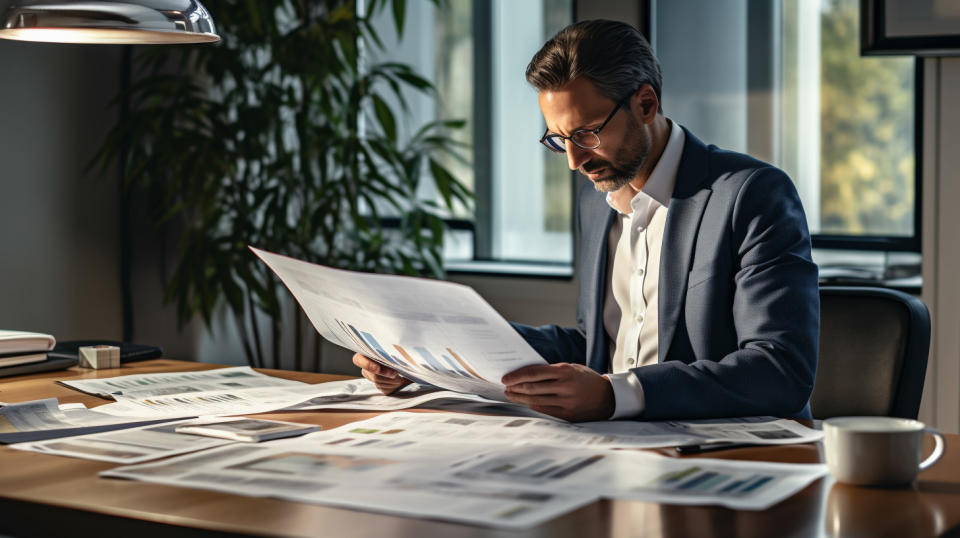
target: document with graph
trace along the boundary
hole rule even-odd
[[[317,265],[256,249],[250,249],[272,269],[293,294],[318,332],[327,340],[362,354],[400,372],[403,376],[415,381],[504,401],[502,376],[521,367],[546,363],[507,322],[471,288],[455,283],[410,277],[351,272]]]

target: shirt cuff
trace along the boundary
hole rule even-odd
[[[610,382],[614,393],[615,403],[615,410],[609,420],[623,419],[628,418],[637,418],[645,411],[645,398],[642,386],[637,376],[632,371],[622,372],[623,373],[605,374]]]

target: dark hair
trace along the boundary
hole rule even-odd
[[[556,89],[579,77],[585,77],[593,83],[601,94],[616,102],[623,100],[645,84],[649,84],[660,101],[662,79],[659,63],[649,43],[635,27],[622,22],[606,20],[589,20],[576,23],[566,27],[549,40],[533,57],[526,69],[526,80],[540,91]]]

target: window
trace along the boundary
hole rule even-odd
[[[908,57],[860,57],[859,0],[782,0],[774,2],[691,0],[652,1],[652,43],[663,65],[665,113],[711,144],[750,154],[779,166],[793,177],[802,198],[816,246],[919,250],[915,132],[915,59]]]
[[[663,67],[664,112],[708,143],[753,155],[783,168],[795,181],[804,203],[815,246],[881,250],[920,250],[915,129],[917,67],[911,57],[861,57],[859,53],[859,0],[723,0],[649,0],[650,38]],[[407,2],[407,30],[398,43],[387,14],[381,26],[391,57],[411,64],[438,86],[438,96],[412,96],[411,127],[436,118],[465,118],[469,126],[456,136],[470,145],[467,165],[448,158],[445,164],[472,187],[477,197],[475,207],[461,207],[450,216],[454,229],[448,236],[447,260],[529,261],[569,268],[572,261],[572,197],[579,179],[566,168],[566,163],[536,144],[544,128],[534,90],[524,80],[525,65],[545,40],[572,21],[573,0],[450,0],[438,8],[429,2]]]
[[[460,207],[450,216],[453,229],[449,234],[446,256],[453,267],[466,260],[528,262],[559,265],[568,275],[573,258],[572,219],[573,177],[564,160],[546,152],[538,141],[544,129],[535,91],[523,78],[528,61],[549,37],[572,22],[573,0],[450,0],[438,8],[429,2],[407,2],[405,35],[398,41],[388,12],[377,26],[390,52],[388,58],[408,63],[437,85],[437,97],[410,94],[411,117],[408,123],[412,128],[434,119],[467,119],[468,125],[455,135],[471,147],[466,153],[469,163],[464,164],[451,157],[443,163],[474,190],[476,198],[475,208]],[[437,196],[424,191],[423,196]]]

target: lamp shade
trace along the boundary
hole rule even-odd
[[[0,38],[24,41],[64,43],[145,44],[196,43],[216,42],[221,39],[216,33],[213,18],[198,0],[112,0],[87,1],[13,0],[4,11],[0,20]]]

